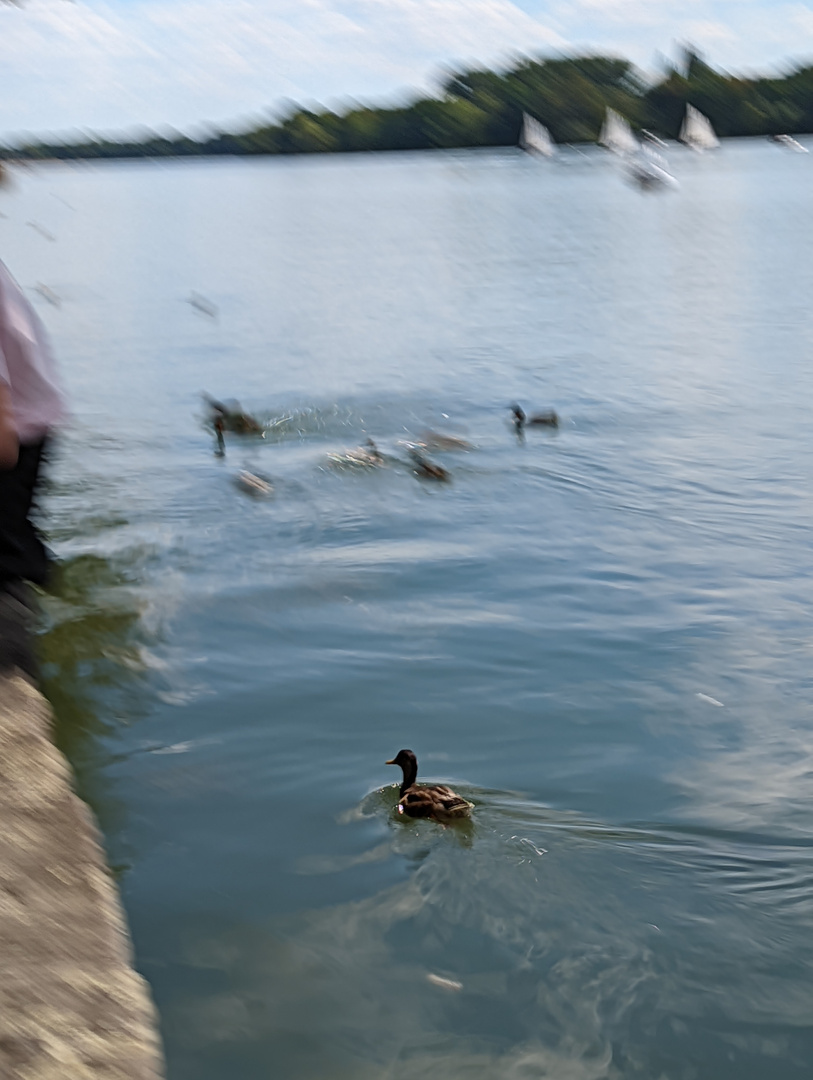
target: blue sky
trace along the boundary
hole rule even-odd
[[[658,55],[676,55],[676,42],[692,41],[714,65],[742,73],[781,69],[791,61],[813,61],[813,3],[759,0],[307,0],[24,0],[23,6],[0,3],[0,139],[22,132],[127,131],[142,125],[200,133],[207,122],[227,128],[248,125],[285,98],[336,105],[353,99],[379,103],[434,88],[443,69],[459,62],[497,64],[516,54],[593,49],[625,55],[647,71],[657,70]]]

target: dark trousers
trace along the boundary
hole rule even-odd
[[[16,667],[36,678],[36,663],[32,648],[32,633],[35,616],[35,603],[33,593],[24,582],[31,582],[41,585],[47,580],[48,556],[44,545],[31,519],[34,508],[41,466],[46,456],[47,438],[35,443],[20,446],[18,460],[13,469],[0,469],[0,672]]]
[[[47,438],[34,443],[20,446],[18,460],[13,469],[0,469],[0,589],[8,582],[25,580],[42,585],[47,577],[48,559],[45,547],[31,519],[41,467],[46,454]]]

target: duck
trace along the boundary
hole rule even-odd
[[[234,479],[236,486],[246,493],[255,497],[264,497],[273,494],[274,490],[272,483],[264,477],[246,470],[242,470],[236,474]]]
[[[451,479],[451,475],[445,468],[430,461],[425,457],[417,447],[413,446],[408,450],[413,462],[413,470],[418,477],[424,479],[430,479],[443,482],[447,482]]]
[[[337,454],[329,454],[328,458],[334,465],[345,466],[379,467],[385,464],[385,457],[372,439],[368,438],[362,446]]]
[[[192,307],[211,318],[216,320],[218,316],[218,308],[214,303],[197,292],[193,291],[188,298],[188,302]]]
[[[416,785],[418,767],[416,756],[412,750],[402,748],[394,758],[385,763],[400,766],[403,773],[403,780],[399,793],[398,813],[409,817],[420,818],[431,818],[442,823],[459,819],[469,817],[473,805],[445,785]]]
[[[469,441],[461,437],[438,432],[431,430],[427,430],[421,433],[419,445],[422,449],[441,451],[469,451],[474,448]]]
[[[263,425],[249,414],[245,413],[236,402],[225,405],[204,393],[204,398],[211,411],[211,421],[216,430],[219,421],[221,432],[226,431],[236,434],[263,434]]]
[[[527,416],[523,409],[516,403],[509,406],[513,414],[513,421],[517,431],[521,431],[527,426],[547,426],[557,428],[559,427],[559,419],[558,415],[554,409],[547,410]]]
[[[221,416],[217,415],[212,422],[216,437],[216,441],[215,456],[220,457],[225,456],[224,422]]]

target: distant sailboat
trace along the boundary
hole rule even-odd
[[[519,142],[520,148],[529,153],[549,157],[553,156],[556,152],[556,147],[547,128],[527,113],[523,113]]]
[[[641,140],[643,144],[652,147],[656,147],[661,150],[667,150],[667,143],[652,132],[646,129],[641,129]]]
[[[694,150],[698,152],[719,147],[720,143],[708,118],[691,105],[687,104],[685,118],[679,134],[679,140]]]
[[[676,189],[679,185],[675,177],[668,171],[666,159],[650,145],[644,144],[636,152],[623,155],[622,160],[624,171],[628,179],[644,190],[653,190],[667,188]]]
[[[795,153],[809,153],[808,149],[802,145],[796,140],[789,135],[785,134],[769,136],[769,139],[775,143]]]
[[[638,142],[628,122],[617,112],[607,107],[605,120],[599,136],[599,143],[612,152],[618,154],[629,154],[637,152],[639,148]]]
[[[646,142],[642,145],[633,132],[628,122],[615,110],[608,108],[603,126],[598,141],[619,158],[622,171],[627,179],[642,189],[674,188],[678,186],[676,179],[668,172],[665,159],[655,150],[655,143],[661,146],[666,145],[648,132]]]

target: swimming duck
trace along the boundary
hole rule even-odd
[[[431,430],[427,430],[421,433],[419,446],[425,449],[440,451],[468,451],[473,449],[472,444],[467,440],[461,437],[442,433]]]
[[[378,467],[385,463],[385,458],[372,439],[368,438],[362,446],[337,454],[329,454],[328,458],[333,464],[344,466]]]
[[[451,479],[450,473],[445,468],[430,461],[425,457],[417,447],[412,446],[408,451],[413,461],[413,471],[420,478],[446,482]]]
[[[211,409],[211,419],[216,431],[218,422],[220,422],[220,431],[227,431],[237,434],[263,434],[263,425],[253,417],[243,412],[235,401],[230,407],[204,394],[204,398]]]
[[[189,296],[187,301],[192,307],[211,318],[216,320],[218,316],[218,306],[197,292],[193,291]]]
[[[400,766],[403,772],[403,780],[399,794],[398,813],[421,819],[427,817],[442,822],[468,817],[473,805],[446,786],[440,785],[417,785],[417,760],[413,750],[401,749],[394,759],[388,760],[386,764]]]
[[[555,410],[551,409],[538,413],[527,416],[523,409],[517,404],[512,404],[510,408],[513,414],[514,422],[517,431],[522,431],[524,427],[532,425],[558,428],[559,424],[559,417]]]
[[[221,416],[217,415],[213,421],[213,425],[216,436],[216,442],[215,455],[222,458],[225,454],[224,424]]]
[[[259,475],[246,470],[243,470],[236,474],[234,479],[236,486],[248,494],[257,497],[264,497],[273,494],[274,488],[269,480]]]

